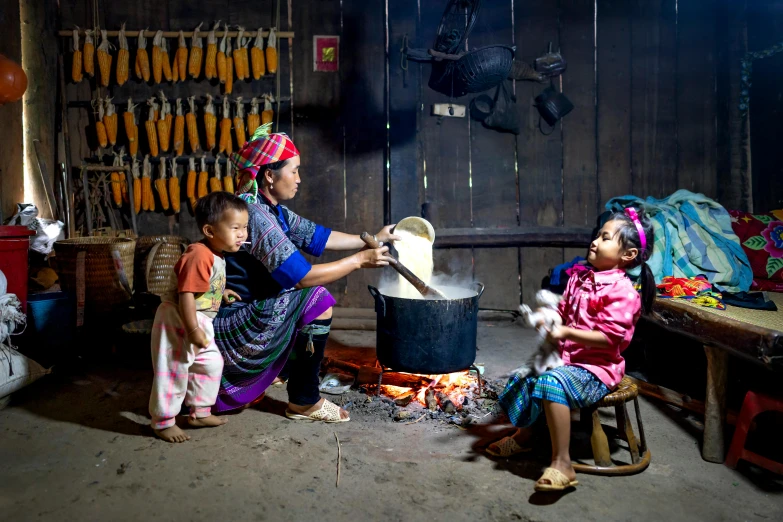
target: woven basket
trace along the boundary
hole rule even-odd
[[[136,240],[127,238],[91,237],[84,237],[57,241],[54,245],[59,278],[64,290],[76,293],[77,289],[76,277],[77,267],[77,257],[80,252],[85,252],[85,303],[89,306],[109,306],[129,301],[132,297],[122,283],[123,275],[129,288],[133,289],[134,273],[134,251]],[[115,266],[112,250],[118,252],[122,267],[123,274]]]
[[[169,235],[161,236],[144,236],[139,238],[136,243],[135,264],[138,282],[137,291],[145,291],[159,296],[163,296],[176,290],[177,280],[173,268],[190,242],[184,237]]]

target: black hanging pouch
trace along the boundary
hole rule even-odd
[[[518,135],[520,131],[518,113],[516,106],[516,98],[507,91],[504,81],[499,84],[495,95],[494,104],[492,111],[483,121],[483,125],[488,128],[503,132],[509,132]]]

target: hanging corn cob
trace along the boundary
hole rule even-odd
[[[152,193],[151,170],[151,166],[149,160],[149,155],[146,155],[144,159],[143,166],[141,183],[142,189],[142,209],[146,211],[154,211],[155,209],[154,197]]]
[[[173,149],[178,157],[184,153],[184,138],[185,118],[182,109],[181,102],[181,98],[177,98],[175,106],[176,108],[176,116],[174,122]]]
[[[223,98],[223,117],[220,123],[220,132],[219,153],[226,152],[227,154],[231,154],[233,149],[232,144],[231,128],[232,124],[230,113],[230,103],[227,96]]]
[[[125,150],[122,146],[119,153],[119,165],[121,168],[119,171],[121,199],[124,204],[128,204],[129,202],[128,185],[126,173],[124,169],[124,160]]]
[[[137,77],[144,80],[146,82],[148,82],[150,78],[150,69],[149,56],[146,48],[147,42],[145,35],[147,29],[139,31],[138,39],[138,47],[136,55],[136,59],[135,72]]]
[[[169,82],[174,81],[173,73],[171,63],[170,56],[169,56],[167,39],[162,37],[161,56],[163,77]]]
[[[124,119],[124,126],[129,145],[129,154],[134,158],[138,149],[138,128],[136,123],[134,110],[135,106],[132,102],[132,98],[129,98],[126,111],[123,115]]]
[[[93,37],[94,31],[92,30],[85,30],[85,40],[82,55],[82,59],[84,72],[92,78],[94,75],[94,58],[95,50]]]
[[[185,117],[188,131],[188,137],[191,150],[194,153],[198,151],[200,147],[196,118],[195,97],[191,95],[188,99],[190,111]]]
[[[204,110],[204,120],[206,133],[207,151],[212,151],[216,145],[216,136],[217,118],[214,105],[212,101],[212,96],[208,94]]]
[[[252,137],[255,131],[260,124],[259,102],[258,98],[254,97],[251,101],[251,111],[247,117],[247,135]]]
[[[166,159],[162,158],[159,164],[159,177],[154,182],[155,188],[158,194],[162,209],[165,211],[169,209],[169,197],[167,187],[166,164]]]
[[[111,46],[108,39],[106,30],[101,30],[101,36],[102,40],[97,50],[98,61],[99,65],[101,85],[105,87],[109,86],[112,57],[110,51]]]
[[[123,23],[118,35],[119,45],[116,73],[117,84],[121,86],[129,79],[129,48],[127,38],[125,34],[125,23]]]
[[[183,31],[179,30],[178,47],[176,54],[179,77],[179,81],[185,81],[187,77],[188,55],[187,46]]]
[[[120,171],[112,171],[110,174],[111,187],[112,195],[114,202],[116,206],[121,207],[122,203],[121,188]],[[120,157],[115,153],[114,157],[113,166],[118,168],[120,164]]]
[[[257,35],[254,44],[250,52],[251,57],[253,78],[257,80],[266,73],[266,66],[264,56],[262,30],[262,28],[258,28]]]
[[[236,101],[236,107],[235,116],[233,121],[237,147],[240,148],[245,144],[246,140],[244,116],[244,106],[242,102],[243,98],[239,96]]]
[[[180,187],[177,172],[176,159],[172,157],[170,168],[171,173],[168,182],[168,192],[172,210],[176,213],[180,213]]]
[[[171,120],[170,115],[170,106],[163,92],[161,90],[159,95],[161,102],[161,110],[159,119],[156,121],[156,125],[159,149],[163,152],[168,152],[170,143],[170,131],[171,129],[170,124]]]
[[[136,215],[140,212],[142,204],[142,187],[139,172],[139,163],[135,156],[132,160],[132,165],[131,170],[133,181],[132,179],[133,186],[134,208]]]
[[[104,104],[102,98],[98,98],[90,103],[95,109],[97,106],[96,127],[96,135],[98,143],[101,148],[107,147],[108,141],[105,125],[103,121],[105,112],[104,111]]]
[[[231,94],[233,90],[234,70],[234,61],[232,57],[232,43],[230,38],[228,37],[226,47],[226,81],[224,85],[224,94]]]
[[[217,76],[217,39],[215,33],[220,24],[218,20],[209,32],[207,38],[207,49],[205,59],[205,76],[207,80],[211,80]]]
[[[219,47],[216,58],[217,76],[221,84],[225,84],[226,80],[227,67],[226,58],[226,47],[228,35],[228,28],[226,24],[224,31],[224,34]]]
[[[249,58],[249,54],[248,47],[250,43],[250,38],[243,38],[240,48],[240,56],[242,63],[244,78],[249,80],[252,75]]]
[[[186,193],[187,197],[191,204],[191,208],[195,208],[196,200],[196,183],[198,175],[197,175],[195,163],[195,159],[191,157],[188,164],[189,165],[186,183]]]
[[[263,95],[264,101],[264,109],[261,115],[261,123],[262,125],[273,122],[274,117],[274,113],[272,103],[274,100],[273,96],[270,94]]]
[[[214,176],[209,179],[209,191],[210,193],[222,191],[223,190],[221,178],[220,155],[218,155],[215,159]]]
[[[205,159],[202,156],[201,161],[201,170],[199,174],[198,179],[197,197],[200,199],[208,194],[208,173],[206,169]]]
[[[150,153],[153,157],[157,157],[159,152],[158,145],[158,140],[156,130],[155,114],[157,110],[157,104],[154,98],[150,98],[146,103],[150,106],[148,119],[145,123],[145,128],[149,145]]]
[[[244,64],[242,56],[244,27],[238,25],[238,35],[236,39],[236,44],[233,53],[233,63],[237,79],[241,81],[245,79],[246,75],[244,68]]]
[[[79,45],[79,29],[77,26],[73,31],[73,46],[72,69],[72,78],[73,82],[77,83],[81,82],[83,78],[82,63],[83,57]]]
[[[270,28],[270,33],[267,42],[267,46],[265,51],[267,71],[271,74],[276,74],[278,65],[278,57],[276,45],[276,35],[275,28]]]
[[[171,56],[171,60],[172,82],[179,82],[179,65],[177,57],[177,52],[175,51],[173,56]]]
[[[163,43],[163,30],[158,30],[153,38],[152,49],[152,66],[153,82],[157,84],[161,83],[162,79],[163,61],[163,53],[162,49]]]
[[[190,59],[189,57],[188,71],[190,76],[195,79],[200,76],[203,56],[203,41],[200,35],[200,30],[203,24],[202,21],[194,30],[191,42]]]
[[[115,105],[111,103],[112,99],[107,97],[105,100],[105,113],[103,118],[103,122],[106,130],[108,141],[113,147],[116,143],[118,122],[117,123],[118,118],[116,113],[116,109]]]
[[[223,178],[223,187],[224,191],[234,194],[234,182],[232,174],[232,166],[230,158],[226,161],[226,173]]]

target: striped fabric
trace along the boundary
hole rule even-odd
[[[267,124],[258,128],[250,140],[241,148],[231,155],[231,161],[238,172],[250,172],[253,179],[257,177],[260,167],[272,163],[285,160],[299,155],[299,151],[285,133],[268,134],[272,124]]]
[[[528,427],[534,423],[542,411],[542,401],[546,400],[565,405],[572,409],[579,409],[588,407],[599,401],[610,392],[609,388],[588,370],[575,366],[566,365],[546,372],[538,376],[523,377],[519,374],[512,375],[503,391],[499,396],[499,402],[508,415],[512,423],[518,427]]]

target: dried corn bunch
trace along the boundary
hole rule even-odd
[[[203,23],[202,21],[194,30],[191,41],[191,47],[188,68],[189,75],[194,79],[200,77],[203,55],[203,41],[199,34]]]
[[[202,198],[208,194],[208,173],[206,169],[205,159],[202,156],[201,161],[201,169],[198,178],[197,197]]]
[[[273,109],[272,102],[274,102],[274,97],[270,94],[263,95],[264,101],[264,109],[261,115],[261,124],[263,125],[268,123],[272,123],[274,118],[274,113]]]
[[[197,152],[200,147],[196,118],[195,97],[193,95],[187,99],[190,107],[190,112],[185,117],[187,126],[189,143],[192,152]]]
[[[125,32],[125,23],[123,23],[118,35],[119,45],[116,73],[117,84],[121,86],[129,79],[129,48],[127,38]]]
[[[230,103],[228,97],[223,97],[223,117],[220,123],[220,133],[219,152],[222,153],[231,154],[233,150],[231,131],[232,123],[230,115]]]
[[[78,83],[82,81],[83,77],[83,73],[82,69],[83,65],[82,60],[83,58],[79,43],[79,29],[77,26],[73,31],[73,46],[72,69],[72,78],[73,82]]]
[[[213,27],[209,32],[207,38],[207,49],[205,59],[205,75],[206,79],[211,80],[217,77],[217,44],[216,31],[220,25],[220,21],[217,21]]]
[[[185,81],[187,77],[188,55],[187,45],[183,31],[180,29],[178,39],[178,48],[176,52],[177,65],[178,69],[178,76],[180,81]]]
[[[176,213],[180,213],[180,189],[179,180],[177,173],[176,159],[172,158],[171,161],[170,170],[171,174],[168,181],[168,191],[172,210]]]
[[[212,101],[212,96],[207,94],[207,101],[204,110],[204,120],[206,133],[207,149],[205,150],[212,151],[216,145],[216,136],[217,118],[214,105]]]
[[[101,148],[107,147],[108,143],[106,128],[103,121],[105,113],[103,98],[98,98],[91,102],[94,109],[97,108],[96,123],[96,135],[98,143]]]
[[[121,181],[120,174],[119,170],[117,171],[112,171],[110,174],[111,187],[112,195],[113,200],[116,206],[121,207],[122,203],[121,186]],[[115,153],[114,157],[113,166],[118,168],[120,165],[120,157]],[[123,176],[124,178],[124,172],[122,172]]]
[[[185,119],[183,111],[182,112],[181,98],[176,98],[176,116],[174,120],[174,127],[173,148],[177,156],[181,156],[184,152],[184,137]]]
[[[259,105],[260,101],[257,97],[251,98],[251,110],[247,117],[247,135],[252,137],[253,134],[260,124],[260,120]]]
[[[267,71],[271,74],[276,74],[278,65],[278,58],[276,42],[276,35],[275,28],[270,28],[270,33],[267,42],[267,46],[265,51]]]
[[[162,71],[163,73],[163,30],[158,30],[153,38],[152,51],[152,66],[153,82],[157,84],[161,83],[163,76]]]
[[[227,56],[226,53],[228,34],[228,28],[227,24],[224,28],[224,34],[219,46],[216,59],[217,71],[218,78],[221,84],[225,84],[226,80],[227,66],[226,60]]]
[[[134,158],[138,150],[138,128],[136,122],[134,110],[135,106],[132,102],[132,98],[129,97],[126,111],[123,115],[124,119],[124,126],[129,145],[129,154]]]
[[[167,187],[166,162],[165,158],[162,158],[159,164],[159,177],[154,182],[155,188],[158,194],[162,207],[164,211],[168,210],[170,205]]]
[[[105,87],[109,86],[112,57],[110,53],[110,48],[112,47],[109,43],[106,30],[101,30],[101,36],[102,40],[97,50],[98,61],[99,65],[101,85]]]
[[[147,29],[139,31],[138,39],[138,47],[135,62],[135,72],[137,77],[144,80],[146,82],[148,82],[150,78],[150,69],[149,56],[146,48],[147,42],[145,35]]]
[[[232,164],[230,158],[226,161],[226,173],[223,178],[223,190],[232,194],[235,192],[234,187],[234,181],[232,173]]]
[[[170,144],[170,138],[172,117],[170,111],[170,105],[163,92],[161,90],[159,94],[161,102],[161,110],[159,119],[156,121],[156,125],[159,147],[162,152],[168,152]]]
[[[152,192],[151,171],[151,166],[149,160],[149,155],[146,155],[144,159],[141,182],[142,192],[142,202],[141,200],[142,209],[146,211],[155,211],[155,206],[154,197]]]
[[[233,121],[237,147],[240,148],[245,144],[246,140],[244,116],[244,111],[243,98],[239,96],[236,101],[236,107],[234,119]]]
[[[116,144],[117,138],[118,118],[115,105],[111,103],[112,98],[105,98],[105,113],[103,118],[103,122],[106,130],[108,141],[113,147]]]
[[[149,106],[149,112],[148,119],[145,123],[145,128],[147,136],[150,153],[153,157],[157,157],[159,152],[158,145],[158,139],[156,129],[155,115],[158,106],[154,98],[150,98],[147,102]]]
[[[191,204],[191,208],[195,208],[196,200],[196,183],[198,175],[196,171],[195,160],[192,156],[189,160],[188,173],[186,183],[186,195]]]
[[[226,80],[224,86],[224,94],[231,94],[233,90],[234,70],[234,61],[232,57],[232,43],[230,38],[228,37],[226,47]]]
[[[249,77],[249,71],[246,70],[243,55],[243,50],[246,56],[246,50],[243,45],[245,40],[243,40],[245,28],[241,26],[238,26],[238,35],[236,39],[236,47],[233,52],[233,57],[234,69],[238,80],[243,80],[247,77]]]
[[[131,170],[133,181],[132,179],[133,186],[134,210],[137,215],[141,211],[142,203],[142,189],[139,170],[139,162],[133,157],[132,162]]]
[[[95,71],[94,67],[95,49],[93,37],[94,31],[92,30],[85,30],[85,40],[82,55],[83,68],[84,72],[91,77],[93,77]]]
[[[210,193],[222,191],[223,190],[221,178],[220,155],[218,155],[215,160],[214,175],[213,177],[209,179],[209,191]]]
[[[262,28],[258,28],[257,35],[253,46],[251,49],[250,54],[252,65],[252,74],[254,79],[259,80],[266,72],[266,67],[264,55],[263,45]]]

